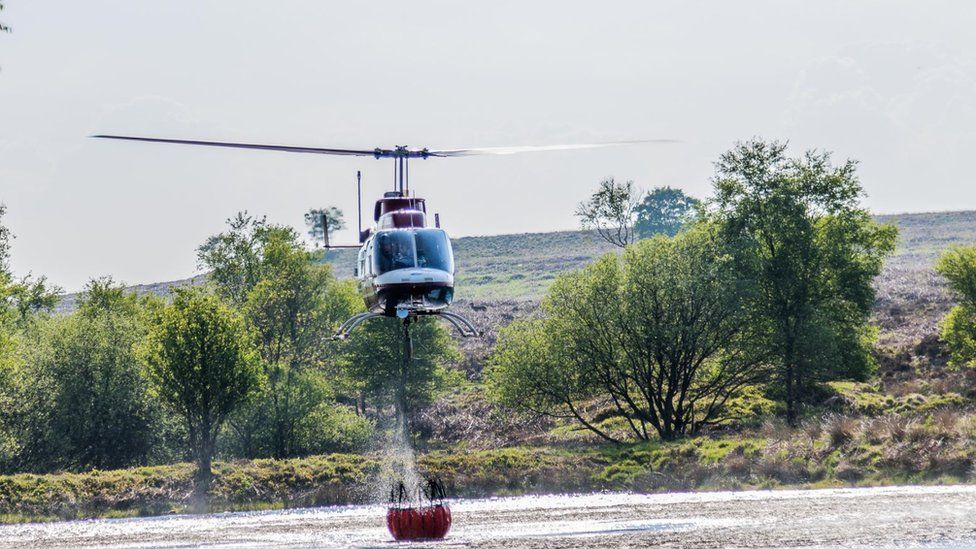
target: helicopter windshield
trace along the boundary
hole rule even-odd
[[[418,267],[436,269],[453,273],[454,267],[450,243],[445,232],[439,229],[422,229],[417,231],[399,230],[378,233],[374,245],[373,265],[375,274],[382,274],[393,270]]]
[[[436,269],[453,273],[454,269],[453,256],[450,243],[445,231],[437,229],[426,229],[416,231],[415,235],[416,239],[417,267]]]
[[[415,247],[413,234],[408,231],[392,231],[379,233],[376,237],[374,260],[374,269],[378,275],[393,270],[415,267]]]

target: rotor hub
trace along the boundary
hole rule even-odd
[[[429,158],[431,154],[428,148],[418,149],[411,149],[403,145],[390,149],[375,148],[372,155],[377,159],[384,158],[393,158],[397,159],[406,158],[418,158],[425,159]]]

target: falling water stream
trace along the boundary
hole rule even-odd
[[[407,505],[420,503],[421,478],[417,471],[416,457],[411,440],[407,406],[407,385],[413,358],[413,342],[409,328],[412,321],[406,318],[403,322],[403,344],[399,374],[392,390],[394,405],[394,424],[384,448],[383,466],[380,476],[380,482],[385,484],[384,496],[390,495],[384,500],[390,502],[396,501]],[[394,498],[390,491],[391,487],[403,487],[399,498]],[[384,501],[382,498],[373,501]]]
[[[421,477],[417,469],[416,456],[410,440],[407,419],[401,411],[402,407],[398,406],[394,428],[389,431],[383,449],[382,467],[378,478],[379,490],[370,500],[382,503],[397,499],[391,496],[391,487],[396,487],[400,482],[403,486],[406,499],[401,502],[407,504],[418,504],[421,482]]]

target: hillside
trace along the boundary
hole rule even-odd
[[[601,240],[593,233],[577,231],[547,232],[458,238],[453,240],[456,258],[457,300],[539,300],[549,283],[560,273],[574,269],[615,248]],[[352,276],[357,250],[335,250],[328,253],[327,258],[340,278]]]
[[[904,348],[917,345],[927,336],[934,334],[938,323],[950,308],[950,299],[939,276],[934,272],[933,267],[941,251],[955,245],[976,243],[976,211],[963,211],[891,215],[878,217],[879,221],[895,224],[899,229],[899,242],[895,254],[887,262],[881,275],[876,282],[877,294],[875,319],[880,328],[880,342],[883,346]]]
[[[573,270],[614,249],[591,232],[563,231],[456,238],[454,242],[456,252],[458,309],[489,329],[489,336],[493,335],[493,329],[534,308],[553,279],[561,273]],[[881,328],[881,343],[890,346],[914,345],[933,332],[938,321],[948,308],[948,299],[932,267],[940,251],[952,245],[976,242],[976,211],[886,215],[877,217],[880,221],[897,225],[900,231],[898,248],[877,281],[878,295],[876,318]],[[339,277],[352,277],[356,250],[336,250],[328,253],[327,259]],[[202,283],[203,275],[194,278],[132,287],[137,293],[168,294],[172,287]],[[59,308],[59,313],[73,310],[76,295],[68,294]]]
[[[599,239],[595,233],[577,231],[547,232],[457,238],[454,242],[457,266],[457,299],[470,300],[539,300],[552,280],[560,273],[572,270],[615,248]],[[941,251],[952,245],[976,242],[976,211],[886,215],[876,218],[881,222],[895,224],[899,229],[899,243],[896,253],[888,262],[888,272],[882,279],[882,291],[898,290],[900,298],[908,298],[912,294],[904,293],[911,285],[922,291],[915,282],[922,281],[925,291],[934,289],[929,277],[935,260]],[[339,276],[351,276],[355,258],[355,250],[330,251],[328,259]]]
[[[458,238],[454,242],[457,260],[457,296],[460,308],[492,333],[516,316],[534,308],[551,281],[561,273],[577,269],[601,255],[615,249],[592,233],[573,231]],[[899,229],[898,247],[876,282],[878,293],[875,317],[881,329],[880,342],[887,347],[913,346],[935,331],[938,322],[949,308],[949,299],[939,278],[932,269],[940,252],[953,245],[976,242],[976,211],[878,215],[879,222],[895,224]],[[339,276],[351,276],[355,255],[354,249],[330,253],[329,258]],[[471,309],[471,304],[476,304],[478,310]]]

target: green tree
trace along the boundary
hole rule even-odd
[[[20,469],[37,471],[58,470],[113,469],[149,463],[155,456],[166,455],[166,418],[157,402],[149,396],[147,385],[133,347],[146,333],[145,300],[141,300],[110,279],[91,280],[80,299],[78,311],[70,315],[52,318],[34,330],[29,340],[19,400],[24,409],[21,427],[24,442],[19,457]]]
[[[404,416],[431,402],[450,378],[446,365],[460,357],[456,346],[445,328],[433,318],[418,318],[409,325],[414,350],[409,368],[404,369],[404,337],[402,321],[394,318],[382,318],[370,322],[357,329],[345,344],[346,350],[345,372],[349,390],[358,395],[359,409],[363,413],[369,405],[378,411],[390,407],[399,407]]]
[[[280,458],[301,454],[309,446],[301,435],[309,428],[308,422],[317,408],[335,405],[328,378],[338,373],[337,351],[329,338],[339,324],[363,308],[362,303],[351,282],[337,282],[329,265],[313,265],[309,253],[301,247],[293,235],[287,238],[280,234],[265,245],[263,259],[268,268],[268,277],[261,280],[250,292],[244,310],[257,336],[257,344],[268,380],[257,414],[270,422],[271,455]]]
[[[8,328],[21,327],[26,323],[35,312],[50,312],[60,299],[61,289],[48,283],[44,276],[35,278],[31,273],[17,280],[11,271],[9,263],[11,242],[14,236],[6,226],[2,224],[2,219],[6,212],[6,206],[0,203],[0,322],[8,324]]]
[[[658,187],[648,192],[635,208],[636,214],[635,231],[637,238],[648,238],[655,235],[662,234],[668,236],[673,236],[686,224],[694,218],[696,208],[701,204],[699,200],[689,196],[679,189],[668,187]]]
[[[622,248],[635,241],[634,225],[636,214],[636,207],[639,201],[638,194],[631,180],[620,184],[611,177],[601,181],[597,189],[590,198],[578,205],[575,214],[580,220],[581,227],[585,230],[595,230],[599,236],[609,243]]]
[[[859,202],[863,192],[856,175],[856,164],[853,160],[834,167],[829,153],[810,151],[798,158],[787,157],[785,143],[756,140],[738,144],[716,163],[714,210],[735,259],[735,270],[757,289],[749,304],[753,313],[750,321],[759,331],[756,346],[769,350],[777,363],[774,388],[786,404],[787,421],[795,426],[799,417],[799,408],[816,382],[834,378],[864,378],[873,366],[868,349],[872,334],[867,322],[874,299],[872,280],[880,271],[884,258],[895,249],[896,228],[876,224]]]
[[[325,232],[327,229],[330,243],[332,235],[335,231],[344,229],[345,225],[342,211],[333,205],[325,208],[310,209],[304,216],[309,236],[317,247],[324,241]],[[326,221],[327,226],[323,228],[323,216]]]
[[[32,442],[25,434],[25,426],[31,418],[26,415],[27,405],[23,397],[23,390],[35,383],[23,369],[23,357],[28,351],[28,338],[40,320],[44,319],[60,298],[60,289],[49,285],[44,277],[35,278],[29,275],[18,280],[10,270],[9,262],[11,241],[14,237],[8,228],[1,222],[7,208],[0,203],[0,468],[9,469],[23,454],[24,446]]]
[[[960,302],[952,308],[941,324],[941,338],[947,345],[950,355],[949,363],[953,366],[976,366],[976,246],[957,246],[943,253],[936,264],[936,271],[946,279],[950,289]]]
[[[724,403],[747,385],[756,381],[761,372],[759,356],[744,352],[749,326],[742,322],[740,303],[745,296],[730,266],[732,259],[723,252],[715,227],[704,224],[672,238],[660,236],[627,247],[622,259],[611,253],[581,271],[559,277],[544,298],[542,318],[517,322],[503,330],[489,366],[489,382],[495,395],[505,404],[553,416],[572,418],[606,440],[618,441],[619,437],[595,421],[603,406],[590,407],[596,400],[615,411],[636,438],[646,440],[655,434],[663,439],[672,439],[730,419]]]
[[[331,417],[319,408],[335,406],[332,381],[338,374],[338,353],[328,336],[345,320],[362,309],[362,303],[351,282],[338,282],[333,275],[330,266],[312,264],[312,254],[303,247],[297,233],[289,227],[271,225],[243,214],[229,221],[230,231],[210,238],[200,249],[201,263],[211,271],[210,277],[219,293],[236,303],[252,328],[267,382],[258,397],[231,418],[230,425],[235,436],[234,449],[247,457],[271,456],[281,458],[307,453],[311,447],[321,447],[325,443],[310,438],[321,430],[313,422]]]
[[[227,220],[229,231],[209,237],[196,251],[200,267],[208,270],[208,280],[214,284],[219,295],[232,303],[235,307],[242,307],[246,301],[248,293],[267,274],[267,267],[263,262],[263,248],[273,234],[287,229],[269,226],[265,218],[255,218],[244,211]]]
[[[244,319],[215,296],[196,289],[177,289],[174,294],[172,303],[160,312],[156,323],[150,329],[140,349],[153,387],[161,399],[184,419],[189,436],[190,448],[197,465],[195,489],[198,503],[204,506],[212,477],[212,462],[217,436],[226,419],[252,397],[260,386],[261,376],[252,336],[247,329]]]

